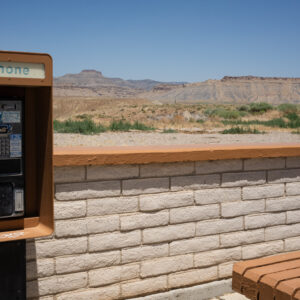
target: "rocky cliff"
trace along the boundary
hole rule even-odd
[[[219,80],[210,80],[178,86],[167,86],[164,88],[161,86],[153,88],[152,91],[146,93],[142,96],[151,100],[155,100],[163,102],[195,102],[199,101],[210,102],[238,103],[249,102],[258,102],[281,103],[287,102],[300,103],[300,78],[259,77],[251,76],[233,77],[227,76]]]

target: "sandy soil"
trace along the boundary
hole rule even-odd
[[[238,143],[242,144],[253,143],[300,143],[300,134],[293,134],[285,132],[277,132],[262,134],[245,134],[241,135],[221,134],[196,134],[174,133],[157,133],[149,132],[151,133],[139,132],[124,132],[120,133],[114,132],[107,132],[96,135],[64,134],[60,134],[58,133],[54,134],[54,145],[59,146],[122,146],[145,145],[167,145],[202,144],[229,144]]]

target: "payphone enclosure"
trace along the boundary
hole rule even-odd
[[[0,242],[39,237],[51,234],[54,228],[53,213],[53,131],[52,106],[52,58],[47,54],[0,51]]]

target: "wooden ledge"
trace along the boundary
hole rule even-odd
[[[208,160],[218,160],[233,159],[252,158],[283,157],[300,156],[300,144],[260,144],[234,145],[188,145],[184,146],[180,145],[172,146],[157,146],[123,147],[54,147],[54,166],[70,166],[93,165],[112,165],[135,164],[163,163],[172,162],[182,162]]]

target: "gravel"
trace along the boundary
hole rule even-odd
[[[300,134],[293,134],[285,132],[277,132],[262,134],[244,134],[240,135],[234,134],[204,134],[172,133],[135,132],[106,132],[101,134],[93,135],[70,134],[54,133],[54,146],[91,146],[95,147],[104,146],[132,146],[136,145],[140,146],[145,145],[177,145],[200,144],[234,144],[238,143],[242,144],[265,143],[300,143]]]

